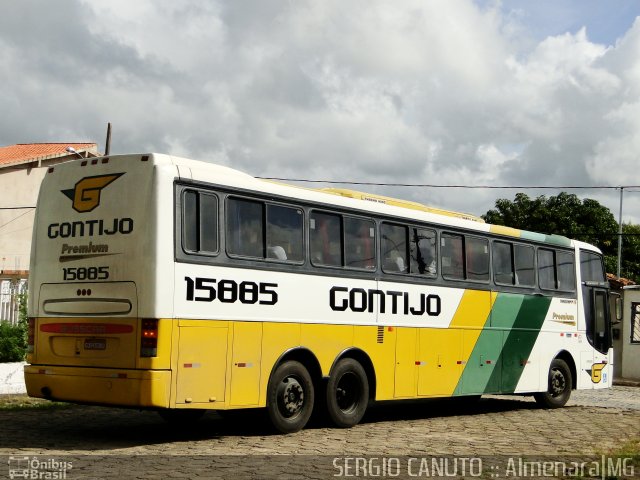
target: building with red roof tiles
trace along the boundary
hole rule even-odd
[[[16,311],[15,294],[23,289],[28,275],[34,214],[40,184],[48,168],[53,165],[82,157],[87,158],[99,156],[96,143],[73,143],[35,143],[0,146],[0,320],[15,320]]]

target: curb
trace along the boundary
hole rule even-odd
[[[613,383],[614,386],[619,386],[636,387],[640,387],[640,381],[636,380],[620,378],[614,378]]]

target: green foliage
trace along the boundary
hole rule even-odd
[[[489,223],[542,233],[562,235],[596,245],[604,253],[607,272],[616,273],[617,267],[618,224],[610,210],[593,199],[580,200],[576,195],[562,192],[556,196],[547,197],[543,196],[533,199],[522,193],[517,193],[513,201],[506,199],[500,199],[495,202],[495,208],[481,216]],[[622,276],[640,282],[640,225],[623,225],[623,251]]]
[[[28,324],[27,311],[27,294],[18,295],[19,307],[19,320],[15,326],[7,322],[0,321],[0,363],[5,362],[19,362],[25,359],[27,344],[27,328]]]
[[[640,225],[628,224],[623,224],[623,238],[622,255],[621,276],[634,280],[636,283],[640,283]],[[615,272],[617,268],[617,262],[616,265],[616,269],[610,270]]]

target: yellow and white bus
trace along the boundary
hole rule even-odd
[[[25,375],[30,396],[73,402],[158,409],[165,416],[195,416],[204,411],[265,407],[277,431],[292,432],[304,428],[316,404],[336,426],[348,427],[359,423],[370,401],[497,394],[531,394],[546,407],[563,407],[573,389],[598,389],[612,386],[612,360],[609,300],[601,253],[595,247],[577,241],[486,224],[481,219],[393,199],[345,190],[312,190],[261,180],[226,167],[158,154],[143,154],[79,160],[50,167],[41,188],[37,206],[29,287],[29,352]]]

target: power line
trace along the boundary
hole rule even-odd
[[[34,209],[37,207],[33,206],[18,206],[14,207],[0,207],[0,210],[13,210],[30,209]]]

